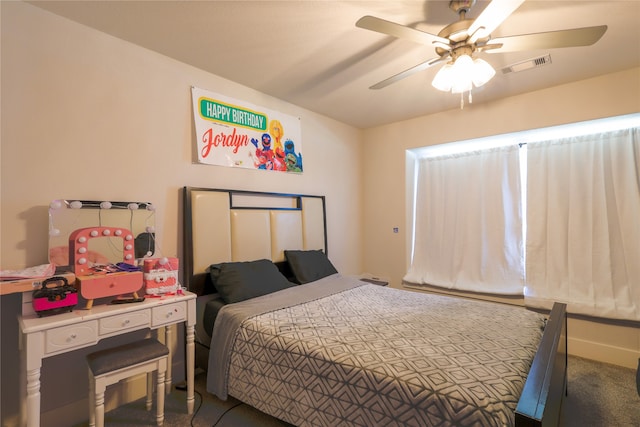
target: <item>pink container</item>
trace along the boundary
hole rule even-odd
[[[46,315],[56,314],[64,312],[71,312],[78,302],[77,289],[69,284],[66,278],[61,276],[54,276],[43,281],[41,288],[33,291],[32,298],[32,304],[35,311],[39,317]],[[47,286],[56,282],[60,284],[57,286]]]

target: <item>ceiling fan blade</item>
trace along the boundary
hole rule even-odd
[[[470,43],[473,43],[479,39],[486,38],[509,16],[525,1],[523,0],[493,0],[482,12],[469,28],[467,33],[471,35]]]
[[[364,16],[355,23],[357,27],[412,41],[423,44],[430,45],[436,42],[445,43],[443,44],[449,45],[450,43],[448,39],[402,25],[371,16]]]
[[[487,50],[488,53],[500,53],[513,52],[527,50],[560,48],[571,47],[590,46],[599,40],[607,30],[607,25],[588,27],[530,34],[502,37],[491,40],[486,46],[499,45],[503,45],[496,49]]]
[[[429,60],[406,70],[386,79],[370,87],[369,89],[381,89],[416,73],[424,70],[432,66],[444,61],[448,59],[448,54],[443,57],[433,58]]]

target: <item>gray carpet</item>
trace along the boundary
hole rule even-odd
[[[636,374],[635,370],[574,357],[569,357],[568,368],[568,395],[563,402],[561,427],[581,427],[585,426],[606,427],[640,426],[640,400],[636,386]]]
[[[629,426],[640,427],[640,398],[636,389],[635,370],[610,365],[570,356],[568,372],[568,395],[565,399],[563,406],[561,427],[624,427]],[[174,389],[166,400],[164,425],[168,427],[247,427],[256,426],[265,427],[288,426],[288,424],[278,421],[234,400],[223,402],[205,391],[205,377],[204,373],[196,376],[196,415],[192,416],[186,414],[186,392]],[[108,412],[105,417],[105,425],[122,427],[149,426],[155,424],[154,410],[147,413],[143,399]],[[76,426],[85,427],[87,423]]]

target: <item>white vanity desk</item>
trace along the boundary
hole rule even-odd
[[[158,298],[147,298],[141,303],[95,305],[89,310],[79,306],[72,312],[43,317],[39,317],[35,314],[24,314],[19,316],[22,375],[26,375],[26,407],[23,411],[21,424],[31,427],[40,426],[40,373],[42,365],[42,359],[94,345],[102,339],[142,329],[155,330],[164,327],[165,342],[170,342],[170,325],[184,322],[186,327],[185,340],[186,344],[187,406],[188,413],[192,415],[194,408],[194,334],[196,318],[196,295],[185,291],[183,295],[169,296]],[[166,377],[166,388],[167,394],[171,389],[171,362]]]

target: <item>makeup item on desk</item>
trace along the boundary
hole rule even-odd
[[[65,277],[59,276],[55,276],[47,279],[42,282],[42,287],[33,291],[32,298],[32,304],[35,311],[39,317],[67,312],[71,312],[78,302],[78,293],[76,288],[70,285]],[[54,283],[58,283],[58,286],[50,286]]]

